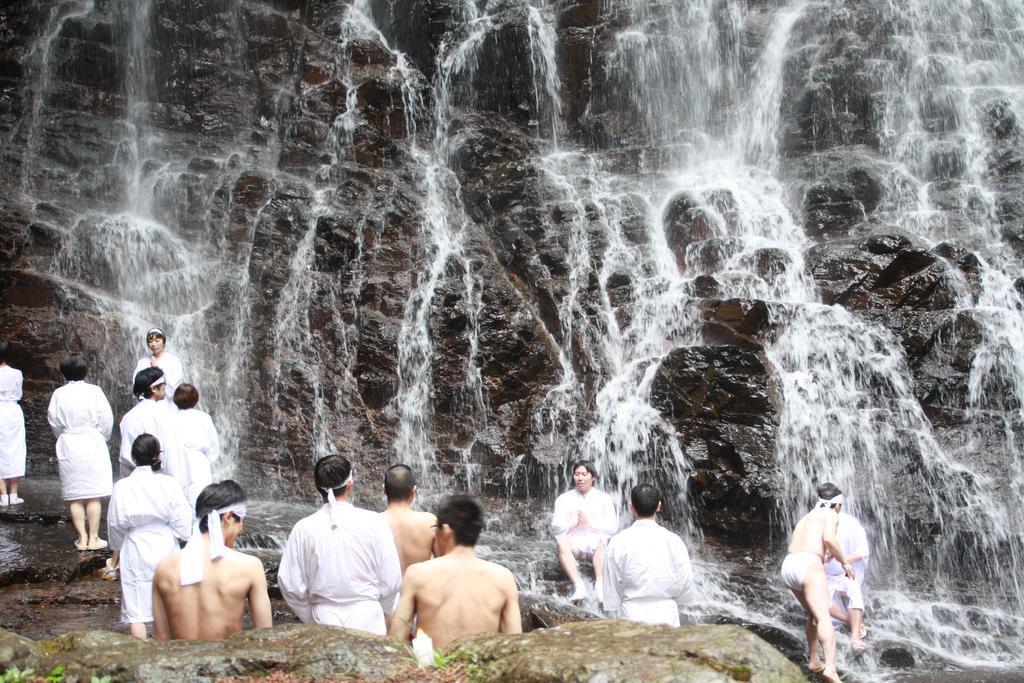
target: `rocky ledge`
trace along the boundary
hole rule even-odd
[[[183,641],[164,643],[144,642],[109,631],[82,631],[39,642],[0,629],[0,663],[47,673],[57,666],[64,667],[66,682],[87,681],[93,676],[110,676],[111,681],[213,681],[224,678],[277,677],[305,680],[408,680],[625,681],[668,681],[673,680],[779,682],[804,680],[799,668],[759,637],[737,626],[693,625],[675,629],[615,621],[575,622],[522,635],[473,636],[456,642],[436,669],[417,669],[409,649],[391,640],[348,630],[297,624],[244,632],[226,641],[214,643]]]

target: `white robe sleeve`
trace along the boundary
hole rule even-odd
[[[110,404],[102,390],[97,386],[95,389],[98,418],[99,424],[97,425],[104,438],[105,441],[109,439],[112,433],[113,421],[113,413]]]
[[[57,411],[57,393],[55,392],[51,397],[48,407],[47,414],[47,419],[55,438],[59,438],[61,434],[64,430],[64,426],[59,421]]]
[[[214,424],[211,417],[208,416],[207,424],[208,430],[207,447],[205,453],[208,460],[212,465],[219,457],[220,453],[220,440]]]
[[[388,523],[382,518],[380,518],[378,537],[380,590],[381,596],[379,601],[385,615],[390,615],[396,607],[402,583],[402,576],[400,560],[393,534]]]
[[[307,540],[301,530],[293,529],[288,538],[281,560],[278,572],[278,586],[285,601],[296,616],[304,623],[313,623],[312,608],[309,598],[309,584],[306,575],[308,556]]]
[[[176,484],[168,487],[169,508],[167,522],[177,538],[186,541],[191,537],[194,517],[194,511],[180,488]]]
[[[616,617],[621,609],[620,576],[620,570],[618,564],[618,554],[616,546],[609,542],[604,561],[603,590],[603,605],[605,610]]]
[[[183,376],[183,366],[179,358],[173,354],[169,354],[169,357],[163,369],[165,374],[166,381],[169,386],[169,391],[172,393],[170,397],[173,401],[173,390],[182,384]]]
[[[576,514],[569,504],[566,496],[562,495],[556,499],[551,521],[551,530],[553,535],[557,538],[564,536],[572,525]]]
[[[618,532],[618,518],[610,496],[604,495],[599,515],[597,519],[592,520],[593,526],[600,532],[609,538]]]
[[[113,493],[109,500],[107,513],[108,529],[108,539],[110,550],[121,550],[127,532],[121,525],[121,521],[117,503],[117,487],[115,486]]]
[[[677,536],[673,534],[671,546],[673,559],[675,564],[677,580],[673,588],[671,597],[680,605],[688,604],[696,598],[696,592],[692,566],[685,543]]]
[[[131,457],[131,448],[132,444],[128,433],[126,421],[128,416],[127,414],[121,419],[120,426],[121,441],[119,453],[119,460],[123,467],[129,472],[134,469],[135,465]]]

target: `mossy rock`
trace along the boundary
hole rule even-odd
[[[631,681],[666,681],[786,683],[806,680],[799,668],[759,637],[737,626],[700,624],[678,628],[646,625],[622,621],[595,621],[566,624],[553,629],[537,630],[521,636],[474,636],[458,640],[449,652],[459,652],[458,659],[473,663],[473,669],[481,680],[514,680],[525,683]]]
[[[22,670],[31,669],[40,670],[40,662],[44,652],[36,642],[12,632],[0,629],[0,675],[6,668],[16,667]]]

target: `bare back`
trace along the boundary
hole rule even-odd
[[[442,649],[461,636],[479,633],[521,633],[521,623],[516,584],[511,572],[505,568],[470,555],[450,554],[412,566],[406,574],[399,605],[392,623],[392,635],[402,635],[403,622],[411,622],[412,613],[416,615],[416,626],[423,629],[433,640],[435,647]]]
[[[154,575],[154,616],[157,639],[182,639],[221,640],[241,631],[241,625],[247,596],[249,600],[253,622],[257,627],[270,626],[270,605],[262,563],[260,559],[226,548],[224,556],[215,561],[205,558],[203,580],[196,584],[181,587],[180,552],[168,557],[159,564]]]
[[[812,553],[824,560],[826,549],[826,539],[835,539],[836,528],[838,521],[838,514],[827,508],[816,508],[803,517],[794,528],[788,549],[789,553],[803,552]]]
[[[398,552],[403,576],[409,565],[425,561],[431,558],[434,539],[433,525],[436,524],[436,517],[431,513],[412,510],[408,506],[396,505],[390,505],[382,514],[390,526]]]

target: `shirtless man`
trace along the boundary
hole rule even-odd
[[[388,502],[386,510],[382,514],[388,523],[393,534],[398,552],[403,576],[409,565],[430,559],[433,550],[435,516],[431,513],[411,510],[411,505],[417,490],[414,474],[410,468],[402,463],[389,468],[384,479],[384,490]]]
[[[235,481],[227,480],[206,486],[197,498],[196,509],[197,524],[185,549],[165,559],[156,567],[153,583],[153,604],[155,636],[157,640],[179,639],[221,640],[241,631],[241,624],[247,597],[252,621],[256,628],[272,627],[272,611],[262,562],[258,559],[233,550],[233,545],[242,531],[245,514],[245,493]]]
[[[838,508],[842,503],[843,496],[839,495],[829,500],[819,500],[815,508],[801,519],[793,530],[787,555],[781,567],[781,577],[808,614],[805,630],[809,651],[808,669],[814,673],[820,673],[828,680],[839,682],[835,661],[836,642],[834,630],[829,612],[829,594],[824,567],[826,552],[839,561],[845,574],[852,578],[853,574],[852,566],[847,562],[837,539]],[[819,642],[824,651],[825,661],[823,665],[818,656]]]
[[[436,548],[440,556],[425,562],[411,565],[405,573],[399,601],[391,622],[389,635],[407,641],[414,617],[418,626],[432,638],[435,647],[443,649],[460,636],[479,633],[521,633],[521,622],[516,582],[510,571],[496,564],[479,559],[475,554],[474,547],[484,525],[482,508],[472,497],[459,495],[447,498],[437,510]]]

